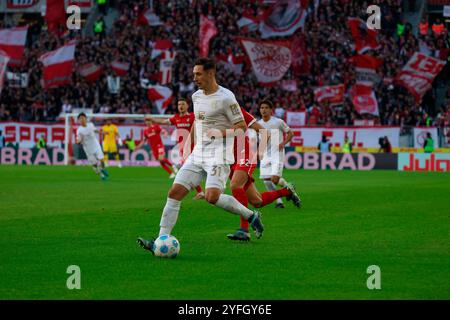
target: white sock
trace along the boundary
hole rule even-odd
[[[100,174],[100,167],[97,165],[95,165],[92,167],[94,171],[97,175]]]
[[[163,210],[163,212],[160,223],[160,230],[159,235],[161,235],[165,234],[170,235],[174,226],[175,226],[178,216],[179,210],[180,212],[181,201],[175,200],[167,197],[167,201],[165,206]]]
[[[267,190],[269,191],[273,191],[277,189],[275,184],[270,180],[264,180],[264,184]]]
[[[215,206],[219,207],[227,211],[235,214],[240,215],[245,219],[248,220],[249,217],[253,215],[253,212],[240,203],[237,199],[232,196],[224,194],[220,194],[218,201],[215,204]]]
[[[280,186],[283,188],[287,187],[288,182],[282,177],[280,177],[278,184]]]

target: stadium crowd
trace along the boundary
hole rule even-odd
[[[187,96],[194,91],[191,72],[192,63],[198,55],[198,34],[200,13],[214,17],[218,33],[210,45],[210,56],[226,55],[231,52],[236,56],[243,56],[244,52],[235,37],[241,35],[260,39],[259,31],[245,32],[236,25],[244,10],[252,10],[256,15],[264,4],[260,1],[216,0],[210,1],[202,0],[192,1],[184,0],[154,1],[154,11],[165,24],[157,27],[136,24],[139,14],[148,8],[148,0],[118,0],[114,2],[120,13],[110,33],[98,33],[92,36],[82,36],[80,31],[71,31],[60,37],[50,34],[40,22],[30,26],[23,67],[15,68],[13,72],[29,72],[28,88],[14,88],[6,86],[1,93],[0,108],[0,120],[39,121],[55,121],[61,112],[69,112],[74,108],[92,108],[95,112],[110,113],[155,113],[158,109],[148,100],[146,90],[141,87],[140,78],[146,78],[155,84],[160,56],[152,60],[151,53],[154,40],[171,39],[177,54],[173,69],[173,80],[171,86],[175,96]],[[260,87],[248,64],[244,64],[243,75],[237,75],[223,67],[219,68],[218,76],[219,82],[233,91],[242,105],[253,114],[258,114],[257,102],[267,96],[276,103],[276,115],[283,116],[286,110],[308,110],[308,125],[351,125],[355,119],[365,118],[355,112],[347,93],[343,106],[333,107],[317,103],[314,98],[313,87],[343,83],[349,88],[355,81],[355,69],[347,60],[354,54],[353,41],[346,23],[348,17],[360,17],[367,20],[366,9],[368,5],[367,1],[321,0],[318,8],[314,8],[315,1],[310,1],[304,30],[299,30],[306,44],[310,69],[302,75],[296,75],[290,69],[283,79],[298,79],[298,90],[294,92],[285,91],[282,87]],[[430,21],[426,29],[421,23],[419,36],[414,35],[410,24],[404,22],[401,0],[378,0],[371,3],[380,5],[382,13],[381,29],[378,34],[381,48],[371,53],[384,61],[378,72],[381,80],[375,89],[381,117],[374,117],[375,123],[385,125],[450,125],[450,106],[444,105],[438,110],[434,109],[435,98],[431,89],[420,104],[416,104],[411,95],[403,88],[394,84],[393,79],[414,52],[425,48],[432,56],[438,56],[448,49],[448,32],[432,26],[438,22]],[[105,67],[105,74],[94,84],[88,82],[74,71],[72,85],[46,90],[41,87],[42,65],[38,60],[39,56],[62,45],[70,38],[78,39],[76,50],[76,68],[89,62]],[[109,63],[115,59],[130,62],[130,69],[120,82],[121,88],[117,94],[108,91],[107,75],[114,75]],[[434,82],[434,87],[447,80],[444,75],[448,69],[448,64]],[[177,112],[173,102],[165,113]]]

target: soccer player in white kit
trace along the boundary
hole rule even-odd
[[[77,120],[80,126],[77,129],[76,139],[76,143],[82,145],[87,157],[88,161],[93,167],[95,173],[100,176],[102,180],[106,180],[109,175],[105,168],[104,155],[98,139],[97,140],[98,131],[92,122],[87,122],[87,117],[85,113],[80,113],[77,118]]]
[[[177,220],[182,199],[206,177],[205,190],[205,197],[206,201],[229,212],[240,215],[249,222],[255,232],[257,238],[261,238],[264,228],[258,211],[253,211],[245,207],[234,197],[223,193],[230,173],[230,165],[234,163],[233,148],[234,139],[237,134],[243,134],[247,127],[238,103],[234,95],[230,90],[218,85],[215,78],[216,68],[214,61],[206,58],[201,58],[193,65],[194,80],[199,88],[192,96],[195,117],[194,128],[197,142],[192,152],[179,170],[168,195],[161,219],[159,235],[170,235]],[[138,238],[138,244],[145,249],[153,253],[154,241]]]
[[[260,108],[259,108],[262,118],[257,122],[263,127],[269,130],[270,138],[260,163],[260,178],[264,180],[265,187],[269,191],[277,190],[276,185],[278,185],[285,188],[292,184],[288,183],[282,176],[284,166],[285,154],[285,145],[290,142],[293,136],[293,132],[289,127],[282,119],[272,116],[273,110],[273,103],[269,100],[263,100],[260,104]],[[285,208],[281,198],[278,198],[276,208]]]

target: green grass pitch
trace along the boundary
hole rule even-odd
[[[450,175],[441,173],[412,173],[389,171],[355,172],[347,171],[285,171],[286,179],[296,182],[305,206],[299,211],[287,202],[285,210],[277,210],[271,205],[262,209],[266,232],[260,241],[253,238],[250,243],[235,243],[226,239],[226,234],[236,230],[239,218],[201,201],[192,201],[193,192],[183,203],[178,222],[173,233],[181,242],[180,256],[173,260],[157,258],[136,246],[136,237],[157,235],[161,213],[171,181],[161,168],[110,168],[110,180],[102,183],[89,167],[0,166],[0,299],[450,299]],[[66,286],[68,265],[78,265],[81,270],[81,290],[69,290]],[[381,290],[369,290],[366,285],[369,265],[378,265],[381,270]],[[259,190],[263,189],[262,182],[258,181]]]

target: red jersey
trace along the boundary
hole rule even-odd
[[[154,124],[144,129],[144,137],[145,137],[152,148],[153,149],[161,145],[163,145],[160,134],[161,134],[161,128],[158,124]]]
[[[177,129],[182,129],[187,130],[187,133],[189,133],[191,129],[195,119],[195,114],[193,113],[189,113],[182,116],[178,114],[174,115],[173,117],[169,118],[170,123],[175,126],[176,126]],[[178,143],[182,142],[183,133],[181,132],[177,132],[177,139]],[[186,136],[185,138],[187,138],[187,134],[185,132]]]
[[[238,138],[235,138],[234,145],[234,149],[235,163],[239,164],[243,162],[243,163],[247,163],[249,161],[250,155],[249,156],[250,150],[250,145],[249,138],[246,134],[244,142],[243,150],[242,151],[242,146],[238,146],[237,139]],[[247,126],[250,127],[256,120],[253,116],[244,109],[241,106],[242,115],[243,113],[244,120]],[[238,153],[238,147],[240,147],[241,151],[240,149]]]

